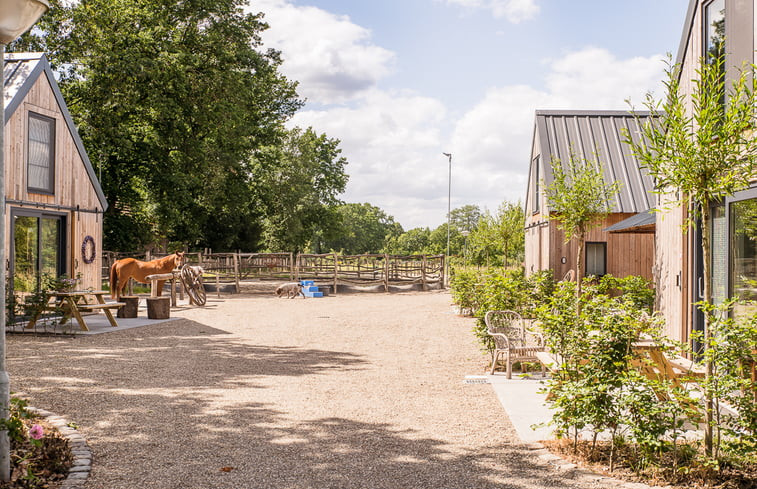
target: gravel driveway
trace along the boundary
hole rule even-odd
[[[588,487],[536,463],[518,443],[510,424],[489,385],[463,385],[464,375],[485,373],[485,358],[479,353],[471,331],[472,320],[454,316],[447,292],[394,294],[356,294],[318,299],[284,300],[269,296],[239,296],[221,301],[209,301],[208,307],[173,312],[180,321],[99,335],[65,338],[9,336],[7,348],[12,391],[28,396],[34,406],[52,411],[76,422],[94,452],[93,470],[86,488],[204,489],[209,488],[557,488]]]

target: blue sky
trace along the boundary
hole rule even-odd
[[[503,200],[523,199],[530,150],[534,109],[626,109],[626,97],[640,104],[644,93],[651,90],[659,95],[664,53],[677,51],[688,0],[638,0],[634,2],[587,0],[251,0],[250,11],[263,11],[271,28],[262,36],[266,45],[280,50],[284,59],[283,73],[300,82],[298,91],[309,102],[291,123],[311,127],[340,140],[351,179],[343,198],[346,202],[368,202],[385,210],[407,229],[419,226],[435,227],[446,220],[447,194],[447,161],[441,152],[453,153],[452,208],[471,203],[494,212]]]

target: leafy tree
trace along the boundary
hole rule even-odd
[[[445,254],[447,247],[447,223],[445,222],[430,232],[429,239],[429,245],[423,252],[427,254]],[[453,221],[450,227],[450,251],[451,255],[462,255],[464,250],[465,238],[462,233],[463,230],[457,227]]]
[[[450,212],[450,220],[451,230],[455,229],[460,232],[463,231],[472,232],[478,224],[479,221],[482,216],[481,210],[478,206],[470,204],[454,209]]]
[[[667,206],[686,206],[690,213],[685,228],[695,227],[698,217],[701,221],[703,268],[703,310],[705,319],[704,344],[709,344],[712,305],[711,256],[711,206],[738,191],[746,188],[757,176],[757,134],[754,130],[754,108],[757,104],[757,82],[752,67],[742,70],[727,87],[724,75],[724,55],[709,60],[701,59],[692,84],[692,93],[683,92],[680,84],[679,67],[668,64],[666,85],[668,94],[659,102],[648,94],[645,104],[653,116],[652,120],[640,124],[642,138],[636,139],[627,134],[626,139],[639,159],[655,179],[658,188],[666,193]],[[709,454],[713,455],[712,424],[712,398],[707,395],[705,444]],[[712,365],[708,360],[706,364],[706,377],[712,376]]]
[[[202,246],[252,246],[261,232],[253,182],[258,181],[249,162],[253,151],[276,143],[284,136],[283,124],[301,105],[293,84],[277,72],[281,60],[278,52],[262,49],[260,34],[266,27],[261,15],[244,14],[242,0],[194,0],[190,2],[122,0],[83,0],[68,6],[56,1],[53,15],[44,16],[38,27],[15,45],[13,49],[43,49],[49,56],[60,77],[60,85],[95,167],[102,173],[101,182],[110,206],[105,217],[105,247],[128,250],[162,239]]]
[[[564,231],[566,242],[577,239],[576,274],[577,280],[576,295],[580,296],[582,288],[583,267],[582,260],[585,238],[588,231],[599,224],[608,215],[610,199],[618,192],[618,182],[606,183],[596,163],[580,159],[572,153],[566,169],[559,160],[553,159],[551,163],[554,181],[545,189],[550,208],[550,219],[558,220],[558,226]]]
[[[336,209],[339,219],[338,231],[334,238],[325,242],[325,248],[340,251],[347,254],[379,253],[385,246],[388,239],[402,234],[402,226],[393,220],[395,219],[379,208],[368,203],[348,203],[340,206]]]
[[[408,255],[424,253],[430,244],[430,232],[429,228],[420,227],[411,229],[400,235],[389,239],[385,248],[386,253],[398,255]]]
[[[488,212],[484,213],[468,238],[469,258],[473,263],[489,265],[493,261],[507,267],[511,261],[515,262],[522,261],[525,243],[524,232],[524,213],[521,202],[513,203],[505,201],[499,207],[497,212],[494,216]]]
[[[340,156],[339,141],[316,133],[311,129],[304,130],[296,128],[288,132],[281,145],[269,146],[258,151],[252,159],[253,174],[257,176],[256,190],[264,208],[263,231],[264,245],[271,251],[288,250],[298,252],[304,250],[309,244],[318,251],[322,247],[321,240],[329,241],[339,230],[338,195],[344,191],[348,177],[343,169],[347,161]]]

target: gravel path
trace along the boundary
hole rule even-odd
[[[471,331],[471,320],[453,315],[447,292],[396,294],[358,294],[307,300],[287,300],[266,296],[250,296],[210,302],[208,307],[180,311],[181,321],[100,335],[65,338],[9,336],[8,365],[13,391],[28,396],[34,406],[52,411],[76,422],[94,452],[93,471],[86,488],[119,489],[286,488],[560,488],[589,487],[536,463],[528,451],[518,446],[513,430],[489,385],[462,385],[465,374],[484,374],[485,358],[479,354]]]

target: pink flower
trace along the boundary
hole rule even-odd
[[[43,427],[38,424],[34,424],[29,430],[29,434],[33,439],[38,440],[44,437],[44,431]]]

